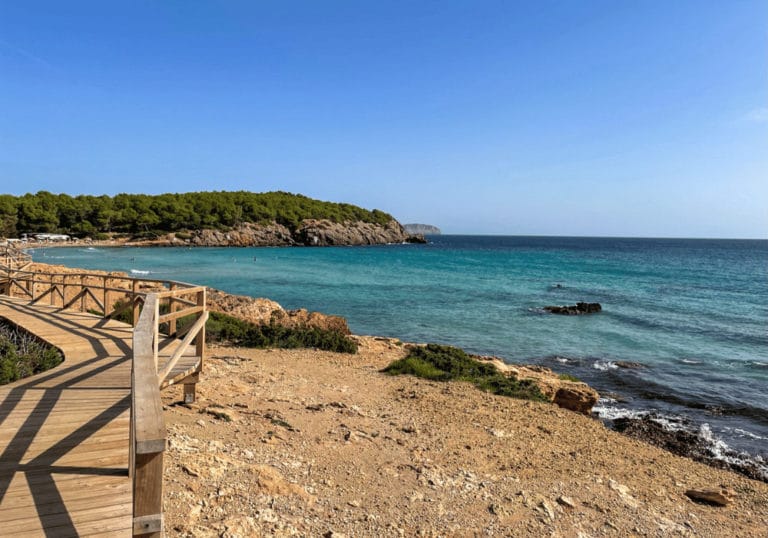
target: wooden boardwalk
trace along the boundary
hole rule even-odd
[[[129,467],[132,344],[133,328],[128,325],[85,313],[38,305],[30,306],[28,301],[0,296],[0,315],[62,350],[66,360],[56,368],[29,378],[0,387],[0,536],[131,536],[133,532],[133,498]],[[201,358],[194,356],[194,346],[190,346],[162,385],[183,379],[199,365]]]

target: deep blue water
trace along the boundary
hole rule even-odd
[[[354,333],[396,336],[407,341],[450,343],[476,353],[496,355],[514,362],[536,362],[580,377],[608,395],[597,408],[604,418],[651,409],[692,419],[697,428],[734,448],[768,460],[768,241],[470,236],[433,236],[427,245],[315,248],[175,248],[74,248],[39,249],[33,252],[35,260],[98,269],[150,272],[150,276],[200,283],[238,294],[268,297],[288,308],[304,308],[345,316]],[[581,301],[600,302],[604,310],[597,315],[568,317],[542,314],[541,306]],[[616,368],[615,361],[633,361],[645,365],[639,369]]]

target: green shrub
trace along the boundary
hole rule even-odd
[[[242,320],[228,315],[211,311],[206,326],[206,340],[211,343],[227,343],[236,346],[258,348],[315,348],[327,351],[346,353],[357,353],[357,343],[339,331],[328,330],[309,326],[287,327],[272,321],[268,324],[261,325]],[[194,321],[183,317],[179,322],[179,330],[183,330],[185,325]]]
[[[549,401],[531,380],[516,380],[501,373],[493,365],[475,360],[462,350],[456,347],[434,344],[423,346],[413,346],[406,357],[391,363],[382,371],[390,375],[401,375],[406,374],[437,381],[468,381],[483,391],[505,396],[538,401]]]
[[[46,344],[33,335],[11,324],[0,320],[0,385],[5,384],[43,372],[60,364],[63,358],[59,350]]]
[[[575,382],[581,382],[581,380],[575,376],[566,373],[562,373],[557,375],[560,380]]]
[[[98,233],[93,233],[91,237],[94,241],[95,240],[101,241],[110,239],[110,235],[105,233],[97,232]]]

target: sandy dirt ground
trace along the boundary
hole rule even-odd
[[[485,394],[465,383],[440,383],[382,374],[380,369],[404,353],[403,347],[390,340],[362,337],[356,356],[308,350],[256,350],[211,346],[195,405],[182,405],[180,387],[164,392],[169,443],[165,458],[165,513],[168,536],[374,536],[483,536],[560,537],[637,536],[766,537],[768,533],[768,485],[684,459],[606,429],[599,421],[549,404],[534,403]],[[726,488],[735,496],[728,506],[701,505],[685,496],[687,489]]]

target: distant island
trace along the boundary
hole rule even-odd
[[[403,225],[406,231],[410,234],[433,235],[441,235],[441,230],[437,227],[432,225],[426,224],[410,223]]]
[[[424,241],[423,236],[411,234],[391,215],[377,209],[369,210],[350,204],[320,201],[302,195],[283,192],[254,193],[245,191],[229,192],[225,191],[151,195],[137,194],[119,194],[115,196],[67,195],[42,191],[21,196],[0,195],[0,238],[49,237],[53,234],[78,240],[107,241],[123,244],[170,246],[294,246],[365,245]]]

